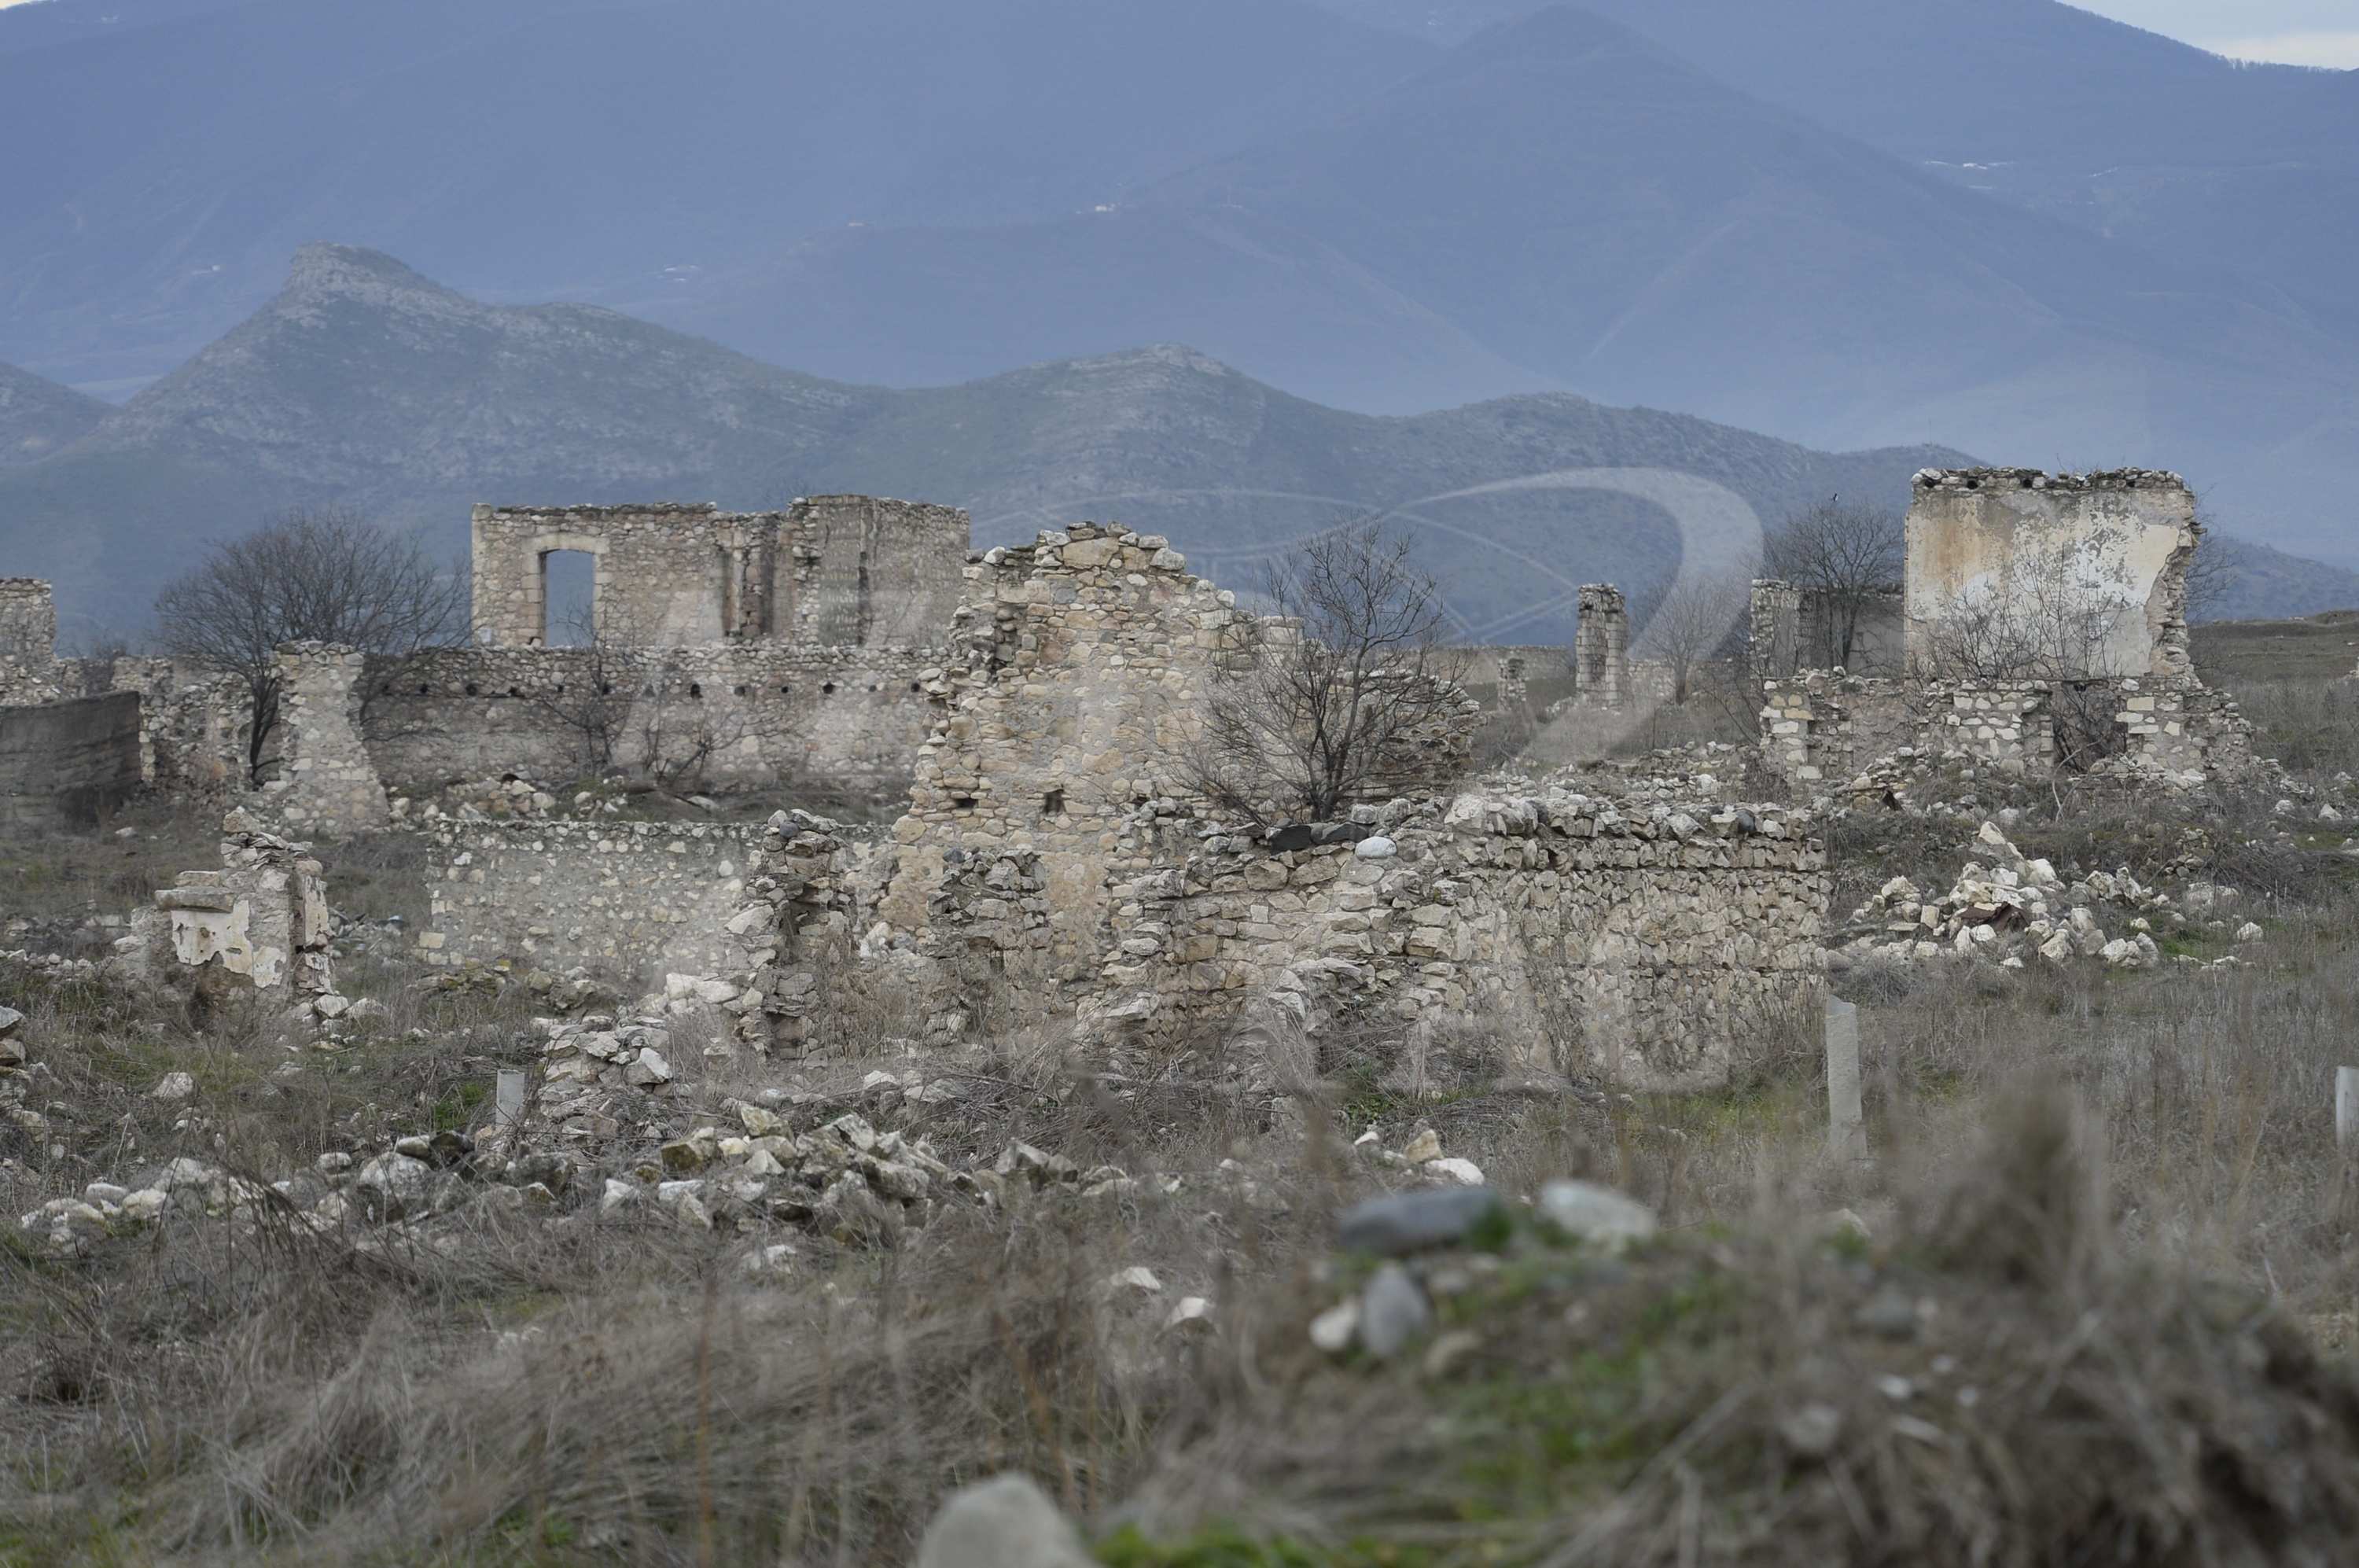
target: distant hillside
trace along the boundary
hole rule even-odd
[[[2359,609],[2359,574],[2286,553],[2245,540],[2213,534],[2202,548],[2223,560],[2225,575],[2223,584],[2212,600],[2197,610],[2198,618],[2213,621],[2251,620],[2304,617],[2336,610]]]
[[[1571,590],[1583,581],[1617,581],[1642,593],[1680,560],[1679,527],[1657,503],[1576,480],[1468,495],[1484,485],[1597,469],[1661,469],[1725,485],[1767,520],[1832,492],[1898,503],[1916,467],[1962,459],[1934,447],[1832,455],[1681,415],[1602,406],[1567,394],[1530,394],[1408,419],[1350,414],[1283,395],[1191,350],[1171,345],[1037,366],[961,386],[906,391],[821,382],[603,310],[575,305],[491,306],[470,300],[374,252],[317,245],[301,251],[280,295],[252,318],[58,455],[0,475],[0,573],[53,576],[64,610],[128,627],[143,621],[158,584],[194,558],[204,537],[234,533],[286,506],[342,504],[429,528],[455,554],[473,501],[571,503],[682,497],[747,506],[839,488],[941,500],[971,507],[984,545],[1083,517],[1121,518],[1167,533],[1205,570],[1238,581],[1260,557],[1346,513],[1392,510],[1419,528],[1471,636],[1542,641],[1569,634]]]
[[[8,365],[0,364],[0,469],[28,463],[52,453],[92,430],[113,409],[103,402]]]
[[[2186,472],[2234,524],[2285,547],[2349,550],[2350,540],[2320,528],[2317,496],[2359,485],[2359,351],[2349,337],[2270,286],[2173,250],[2119,247],[2084,228],[1997,201],[1736,89],[1629,27],[1558,5],[1483,33],[1352,105],[1088,211],[986,225],[867,223],[824,232],[733,281],[650,310],[658,319],[821,375],[911,383],[964,380],[1027,357],[1086,355],[1139,341],[1186,341],[1264,381],[1332,406],[1403,413],[1489,395],[1554,387],[1615,403],[1672,408],[1824,448],[1940,442],[2054,467],[2146,463]]]
[[[2245,65],[2054,0],[1584,0],[1584,7],[1642,32],[1734,86],[1972,188],[2118,238],[2225,262],[2288,290],[2313,310],[2359,323],[2359,300],[2349,288],[2350,258],[2359,245],[2359,73]],[[1334,11],[1432,40],[1452,42],[1539,8],[1538,0],[1320,0]]]

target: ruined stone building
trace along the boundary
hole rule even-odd
[[[2178,474],[2141,470],[2065,475],[2017,469],[1922,470],[1906,521],[1905,580],[1896,614],[1875,616],[1869,656],[1843,670],[1790,668],[1788,648],[1808,648],[1810,604],[1785,583],[1756,584],[1754,627],[1765,700],[1763,751],[1767,768],[1799,793],[1885,788],[1868,775],[1895,757],[1990,770],[2002,779],[2044,778],[2060,768],[2158,779],[2182,788],[2253,768],[2248,724],[2195,676],[2187,647],[2187,572],[2201,539],[2192,495]]]
[[[1196,1034],[1246,1029],[1276,1081],[1328,1019],[1351,1018],[1436,1046],[1470,1040],[1506,1051],[1499,1069],[1529,1080],[1581,1075],[1665,1087],[1717,1083],[1816,988],[1826,890],[1822,852],[1799,821],[1712,802],[1632,811],[1555,789],[1524,800],[1415,786],[1338,822],[1266,833],[1214,817],[1186,782],[1212,684],[1289,630],[1244,611],[1158,538],[1086,523],[966,563],[940,664],[922,683],[930,718],[899,821],[871,842],[806,820],[763,828],[507,822],[436,824],[430,841],[435,916],[420,952],[434,965],[587,964],[640,985],[692,975],[757,1047],[799,1051],[831,942],[857,943],[856,975],[923,999],[936,1033],[1045,1031],[1105,1069],[1147,1072]],[[1456,732],[1430,736],[1440,776],[1463,765],[1471,712]]]
[[[620,770],[729,782],[813,782],[863,790],[898,790],[930,721],[925,687],[959,598],[969,551],[967,515],[954,508],[851,495],[800,499],[782,513],[727,514],[710,505],[476,509],[473,521],[473,618],[470,644],[398,658],[311,646],[281,653],[282,724],[266,747],[258,785],[248,775],[252,700],[240,678],[158,658],[59,660],[49,583],[0,580],[0,820],[33,828],[89,812],[144,784],[225,802],[257,789],[292,829],[334,834],[383,825],[386,786],[433,789],[451,779],[520,772],[553,781]],[[578,550],[593,562],[592,623],[580,646],[549,636],[549,557]]]

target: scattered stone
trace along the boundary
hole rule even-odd
[[[1432,1310],[1424,1292],[1407,1269],[1397,1263],[1388,1263],[1376,1269],[1359,1297],[1358,1331],[1362,1345],[1377,1361],[1390,1361],[1413,1339],[1424,1334],[1432,1324]]]
[[[2247,944],[2260,942],[2267,935],[2263,928],[2256,922],[2248,920],[2240,926],[2235,933],[2234,940],[2241,944]]]
[[[1084,1551],[1076,1531],[1044,1492],[1027,1477],[1010,1474],[963,1487],[947,1498],[927,1528],[917,1556],[917,1568],[1095,1568],[1095,1560]]]
[[[1356,1297],[1345,1301],[1316,1315],[1309,1325],[1309,1335],[1315,1348],[1331,1355],[1340,1355],[1348,1350],[1356,1339],[1360,1322],[1360,1304]]]
[[[1812,1459],[1824,1459],[1832,1453],[1843,1431],[1843,1420],[1841,1411],[1830,1405],[1813,1402],[1779,1414],[1774,1422],[1779,1436],[1799,1454]]]
[[[1556,1180],[1544,1183],[1538,1206],[1538,1215],[1568,1236],[1619,1251],[1632,1243],[1647,1239],[1656,1234],[1657,1221],[1652,1209],[1612,1190],[1585,1181]]]
[[[1368,1200],[1346,1212],[1338,1222],[1339,1244],[1347,1250],[1395,1258],[1463,1241],[1491,1211],[1504,1207],[1500,1195],[1487,1186],[1446,1188],[1397,1194]]]
[[[1210,1330],[1213,1325],[1212,1303],[1206,1297],[1188,1296],[1181,1299],[1164,1321],[1163,1328],[1166,1333],[1175,1330]]]
[[[184,1071],[176,1070],[167,1073],[150,1092],[152,1097],[161,1101],[171,1102],[186,1099],[194,1094],[197,1086],[191,1074]]]

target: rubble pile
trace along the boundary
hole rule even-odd
[[[24,1015],[12,1007],[0,1005],[0,1118],[28,1133],[40,1134],[49,1130],[49,1123],[39,1108],[27,1102],[37,1080],[49,1074],[45,1065],[28,1061],[27,1047],[23,1036]]]
[[[321,1235],[339,1235],[364,1252],[403,1236],[451,1251],[462,1244],[453,1227],[495,1217],[546,1215],[556,1225],[642,1220],[746,1236],[758,1243],[743,1259],[749,1273],[780,1269],[795,1255],[791,1244],[760,1244],[781,1226],[849,1246],[869,1245],[927,1224],[947,1202],[1003,1208],[1055,1190],[1092,1198],[1143,1192],[1146,1186],[1111,1165],[1089,1170],[1016,1140],[990,1162],[952,1168],[923,1139],[879,1128],[853,1111],[801,1132],[789,1130],[789,1112],[732,1099],[717,1122],[656,1143],[657,1133],[594,1154],[587,1147],[534,1148],[528,1129],[495,1129],[479,1138],[453,1130],[402,1138],[373,1153],[327,1152],[313,1169],[266,1185],[190,1157],[175,1158],[137,1182],[91,1181],[80,1198],[55,1198],[18,1219],[27,1235],[66,1255],[178,1213],[255,1225],[266,1212]],[[1166,1177],[1158,1191],[1177,1192],[1179,1180]]]
[[[2020,969],[2031,956],[2060,964],[2080,956],[2124,968],[2156,968],[2163,956],[2152,935],[2158,921],[2174,928],[2205,916],[2224,930],[2216,914],[2237,897],[2237,889],[2200,881],[2190,884],[2177,899],[2161,889],[2143,885],[2126,869],[2078,876],[2069,882],[2045,859],[2025,857],[1995,822],[1984,822],[1975,838],[1974,854],[1947,891],[1920,889],[1906,877],[1896,877],[1850,916],[1852,953],[1912,961],[1972,956]],[[2235,933],[2238,942],[2257,942],[2263,933],[2257,925],[2246,921]],[[2212,962],[2230,966],[2239,962],[2232,953]],[[2203,961],[2183,956],[2179,962],[2194,965]]]

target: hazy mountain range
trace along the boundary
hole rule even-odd
[[[1681,561],[1682,534],[1672,512],[1613,471],[1683,474],[1736,494],[1767,523],[1831,494],[1903,505],[1915,469],[1969,459],[1935,446],[1830,454],[1688,416],[1602,406],[1565,393],[1526,394],[1409,418],[1333,410],[1282,393],[1176,344],[1038,365],[951,387],[897,390],[809,377],[595,306],[487,306],[434,284],[378,252],[315,245],[299,253],[280,293],[254,316],[118,410],[19,374],[0,380],[0,451],[67,437],[67,445],[0,472],[0,557],[11,573],[51,576],[70,626],[140,626],[159,583],[195,559],[205,539],[236,533],[281,506],[346,506],[425,530],[455,559],[463,549],[470,505],[706,498],[751,508],[802,494],[853,490],[945,501],[971,507],[982,546],[1083,517],[1118,518],[1169,534],[1201,572],[1244,585],[1261,558],[1341,516],[1375,508],[1415,526],[1465,635],[1490,641],[1564,642],[1578,583],[1617,581],[1643,602]],[[2359,578],[2249,549],[2238,610],[2284,613],[2359,602]]]
[[[1359,413],[1413,413],[1533,390],[1668,408],[1825,449],[1939,443],[1998,461],[2084,467],[2141,462],[2187,472],[2232,532],[2359,564],[2342,498],[2359,485],[2359,328],[2347,283],[2359,177],[2359,74],[2243,68],[2045,0],[1603,0],[1582,8],[1336,0],[56,0],[0,12],[0,359],[117,397],[180,364],[269,299],[296,247],[325,238],[385,249],[479,299],[584,299],[844,383],[957,384],[1032,365],[1180,341],[1274,388]]]

